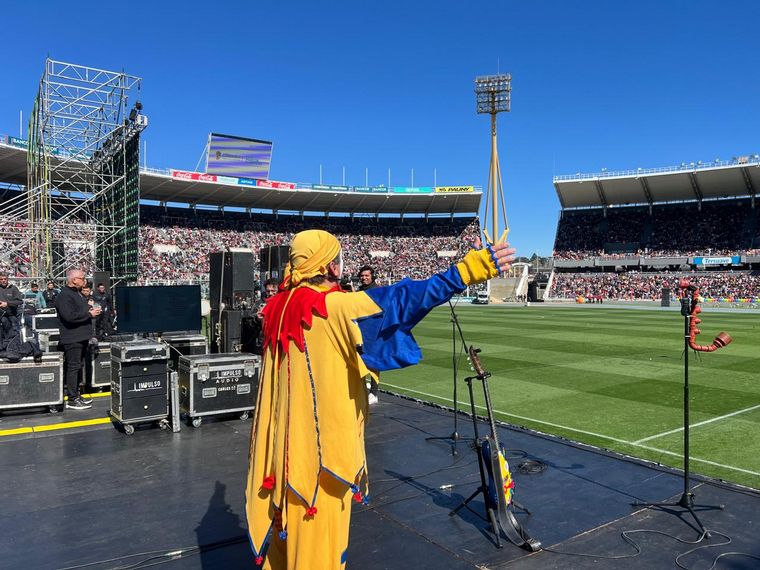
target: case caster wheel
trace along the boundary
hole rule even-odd
[[[202,422],[202,418],[198,417],[192,419],[192,425],[194,428],[198,428],[201,426]]]
[[[242,412],[239,417],[241,421],[245,421],[249,418],[249,414],[246,410],[245,412]]]
[[[62,411],[60,406],[49,406],[49,413],[52,414],[57,414],[61,412]]]
[[[159,421],[159,426],[161,430],[165,430],[169,429],[170,425],[168,420],[167,419],[163,419]]]
[[[135,429],[133,425],[129,424],[125,424],[123,427],[124,427],[124,431],[126,435],[133,435],[135,431]]]

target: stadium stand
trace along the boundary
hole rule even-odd
[[[337,218],[282,216],[225,212],[144,206],[141,210],[140,249],[140,281],[144,283],[159,281],[204,279],[208,274],[208,253],[225,247],[250,248],[258,259],[258,250],[265,245],[287,245],[295,232],[311,228],[327,229],[337,235],[343,245],[345,269],[350,275],[355,275],[361,266],[367,264],[375,267],[380,282],[393,282],[406,277],[421,278],[448,267],[454,258],[460,257],[479,232],[477,218],[469,217],[448,219],[398,218]]]
[[[753,251],[760,247],[760,236],[757,231],[760,212],[757,208],[753,208],[749,199],[733,199],[698,203],[652,205],[651,211],[645,206],[608,208],[606,212],[601,208],[567,211],[563,212],[558,227],[554,249],[554,257],[558,260],[576,260],[599,256],[612,257],[622,257],[628,255],[647,255],[658,257],[702,255],[734,255]]]

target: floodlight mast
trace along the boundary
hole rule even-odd
[[[498,75],[475,77],[475,89],[478,114],[491,114],[491,155],[486,200],[485,217],[486,225],[490,209],[491,217],[491,230],[490,235],[487,226],[482,229],[487,242],[491,244],[505,242],[508,236],[509,228],[506,213],[497,147],[497,122],[496,117],[499,112],[509,112],[511,100],[511,74],[502,74]],[[504,218],[505,229],[500,234],[498,216],[499,208]]]

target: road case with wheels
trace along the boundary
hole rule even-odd
[[[258,383],[261,359],[258,355],[247,353],[223,353],[203,355],[181,356],[178,363],[180,400],[180,408],[182,413],[194,427],[200,427],[203,416],[237,413],[242,420],[246,420],[254,407],[258,389]]]

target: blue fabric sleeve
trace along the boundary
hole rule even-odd
[[[437,274],[426,280],[416,281],[407,278],[393,285],[370,289],[364,292],[382,309],[382,313],[365,318],[358,321],[363,340],[362,358],[368,367],[377,371],[387,371],[416,364],[422,359],[422,353],[410,330],[427,315],[431,309],[447,301],[456,293],[464,291],[466,287],[456,267],[452,266],[447,271]]]

